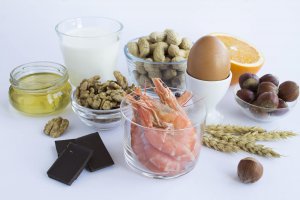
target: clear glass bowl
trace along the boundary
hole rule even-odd
[[[240,90],[240,86],[236,86],[233,91],[234,92],[234,96],[240,110],[247,116],[252,119],[256,121],[263,122],[270,122],[275,121],[282,118],[289,114],[297,103],[297,100],[292,102],[285,102],[289,105],[288,106],[287,108],[281,108],[273,109],[261,107],[248,103],[241,99],[236,95],[238,90]]]
[[[126,162],[128,166],[138,173],[153,178],[167,179],[174,178],[185,174],[191,171],[196,165],[202,143],[202,136],[204,132],[206,113],[206,108],[203,99],[195,95],[193,95],[191,99],[183,106],[183,108],[191,121],[191,126],[183,129],[170,130],[155,128],[148,128],[137,123],[134,119],[136,113],[130,103],[124,99],[121,104],[121,112],[124,119],[124,153]],[[148,88],[146,91],[147,95],[151,96],[159,101],[158,97],[153,88]],[[172,88],[172,92],[182,94],[182,90]],[[141,113],[137,116],[143,120],[143,116]]]
[[[121,122],[122,117],[121,114],[120,109],[104,110],[97,110],[84,107],[78,104],[76,98],[76,90],[74,90],[71,97],[71,102],[73,111],[75,112],[82,122],[83,122],[87,125],[95,128],[99,130],[106,130],[119,126]]]
[[[153,86],[151,78],[161,78],[165,82],[168,87],[183,89],[187,88],[186,87],[185,76],[187,64],[187,60],[176,62],[156,62],[148,61],[144,59],[136,57],[129,52],[126,44],[124,48],[124,53],[127,59],[128,69],[131,81],[136,85],[143,87],[149,87]],[[139,38],[136,38],[128,42],[137,42]]]

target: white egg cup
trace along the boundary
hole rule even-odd
[[[224,118],[224,116],[215,109],[217,105],[225,95],[230,85],[231,79],[232,79],[232,75],[231,70],[229,75],[226,79],[218,81],[209,81],[199,80],[191,76],[186,72],[186,83],[187,89],[200,96],[203,97],[206,105],[207,113],[206,123],[209,124],[218,124],[222,122]]]

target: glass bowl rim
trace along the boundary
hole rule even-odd
[[[124,27],[124,25],[119,21],[113,18],[97,16],[81,16],[79,17],[67,18],[60,21],[56,24],[55,29],[55,30],[58,35],[62,35],[70,37],[79,38],[104,38],[110,36],[110,35],[118,33],[122,31]],[[113,22],[119,25],[118,29],[115,31],[109,32],[108,34],[92,36],[77,36],[69,34],[60,30],[59,31],[59,27],[63,24],[67,22],[69,22],[74,21],[79,19],[97,19],[104,20],[102,19]]]
[[[124,102],[126,102],[125,98],[124,98],[121,103],[120,106],[120,111],[122,115],[123,118],[133,124],[139,127],[144,129],[148,129],[160,131],[165,132],[171,130],[164,130],[159,128],[153,127],[146,127],[142,125],[135,122],[134,122],[126,116],[124,111],[127,109],[131,108],[132,106],[129,104],[125,106],[124,107]],[[192,97],[196,96],[197,97],[198,97],[197,101],[192,103],[191,105],[186,106],[182,106],[183,108],[187,108],[191,106],[196,103],[201,101],[204,107],[205,111],[204,124],[206,120],[207,112],[206,107],[204,101],[205,103],[205,97],[200,97],[199,95],[192,93],[193,95]],[[171,131],[173,132],[181,132],[188,129],[194,128],[197,126],[201,125],[201,121],[200,123],[196,123],[191,125],[191,126],[185,128],[179,129],[175,129]],[[173,89],[178,90],[183,92],[187,90],[181,90],[183,89],[168,87],[171,89]],[[147,87],[149,88],[144,88],[147,90],[155,88],[156,87]]]
[[[294,108],[298,101],[298,99],[295,99],[297,100],[290,102],[286,102],[290,105],[288,107],[284,108],[274,108],[274,109],[262,107],[261,106],[257,106],[253,104],[247,102],[243,100],[239,97],[237,96],[237,92],[240,88],[241,89],[239,85],[238,84],[234,87],[233,91],[235,99],[238,105],[241,106],[237,101],[237,99],[248,106],[254,108],[261,109],[261,110],[269,112],[270,111],[282,111],[289,110],[293,108]]]
[[[144,36],[140,36],[142,37],[138,37],[128,41],[125,45],[124,48],[124,53],[127,59],[134,60],[140,62],[151,64],[157,65],[161,65],[164,64],[162,65],[178,64],[182,64],[187,63],[187,59],[181,61],[175,62],[159,62],[149,61],[142,58],[137,57],[131,54],[128,49],[128,43],[133,42],[143,37],[146,37]]]

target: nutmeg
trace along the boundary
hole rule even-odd
[[[263,167],[261,163],[257,160],[251,157],[248,157],[241,160],[238,165],[237,172],[239,179],[244,183],[253,183],[257,181],[262,177],[263,173]]]
[[[299,94],[299,87],[295,82],[291,81],[288,81],[281,83],[279,87],[279,92],[278,97],[287,102],[291,102],[296,100],[298,98]]]

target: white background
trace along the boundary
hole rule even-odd
[[[115,18],[123,22],[125,28],[122,35],[123,44],[130,39],[158,30],[172,28],[194,40],[210,32],[224,32],[236,35],[256,45],[265,54],[266,62],[259,74],[273,73],[279,76],[282,81],[290,79],[299,82],[300,32],[300,2],[296,0],[252,0],[176,1],[150,0],[146,1],[56,0],[21,0],[0,0],[0,164],[0,199],[148,199],[256,199],[298,199],[300,194],[299,184],[300,180],[300,136],[284,141],[265,143],[286,156],[279,159],[269,159],[257,157],[264,166],[264,174],[261,180],[254,184],[242,184],[237,180],[236,169],[239,160],[250,155],[241,153],[235,154],[225,154],[203,147],[197,167],[190,173],[174,180],[154,180],[136,174],[125,166],[122,145],[123,130],[119,127],[111,131],[100,133],[115,162],[114,166],[92,173],[84,171],[71,187],[48,178],[46,172],[56,158],[54,139],[46,136],[42,133],[43,125],[54,116],[34,118],[21,115],[10,106],[8,101],[9,73],[15,67],[26,62],[46,60],[63,63],[54,27],[61,19],[80,16],[105,16]],[[228,91],[227,95],[220,104],[220,110],[226,117],[225,123],[261,126],[268,129],[282,129],[300,132],[299,122],[300,106],[298,105],[288,117],[273,123],[255,123],[241,114],[234,102],[232,92]],[[68,132],[59,139],[75,138],[96,131],[82,124],[69,107],[60,115],[67,118],[72,122]],[[120,50],[118,69],[127,73],[127,68],[124,55]]]

